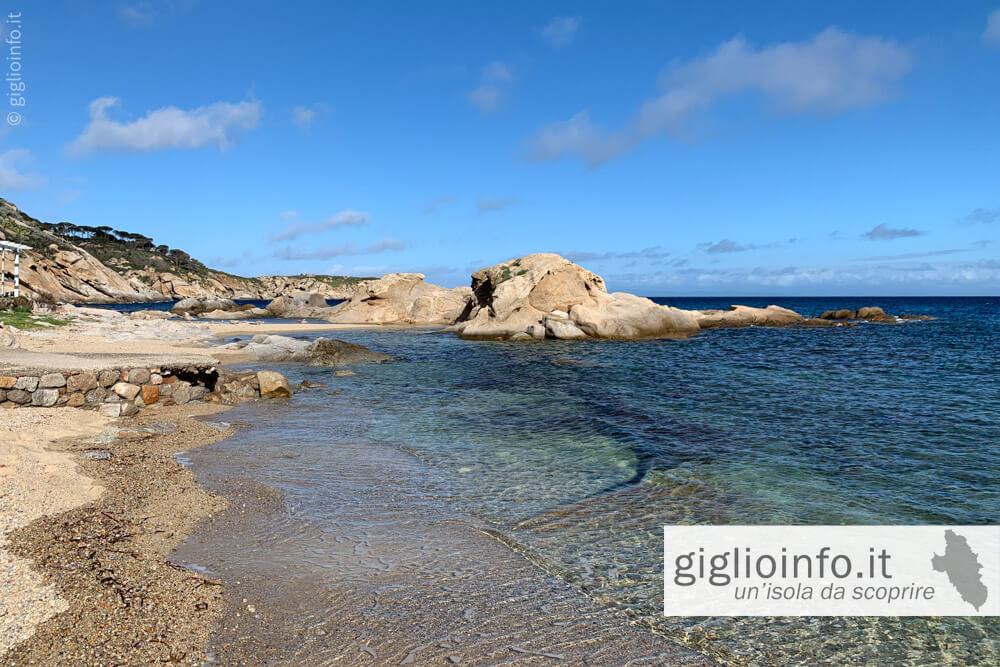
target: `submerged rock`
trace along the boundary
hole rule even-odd
[[[463,287],[448,289],[425,282],[423,273],[395,273],[386,275],[368,284],[366,291],[335,307],[329,313],[328,321],[332,323],[351,324],[451,324],[464,312],[472,296],[469,288]]]
[[[479,270],[472,274],[473,300],[451,330],[468,339],[532,340],[545,338],[576,339],[587,337],[621,339],[679,337],[690,335],[699,329],[694,315],[690,312],[656,304],[650,300],[624,293],[609,294],[601,277],[555,254],[533,254]]]
[[[380,363],[393,359],[389,355],[371,350],[363,346],[333,339],[319,338],[310,345],[310,353],[309,366],[341,366],[360,363]]]

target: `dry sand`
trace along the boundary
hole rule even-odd
[[[102,488],[80,473],[70,454],[48,450],[49,445],[62,438],[91,436],[101,432],[108,420],[96,413],[54,408],[23,408],[0,411],[0,591],[0,657],[15,644],[28,638],[39,623],[67,608],[67,603],[57,595],[52,585],[43,583],[42,576],[32,569],[28,561],[14,556],[5,549],[8,534],[44,515],[61,513],[96,499]]]

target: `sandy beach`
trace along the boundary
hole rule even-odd
[[[4,475],[3,516],[17,517],[13,525],[5,527],[3,557],[5,595],[0,620],[4,664],[146,664],[159,661],[202,665],[207,636],[219,612],[219,585],[168,561],[170,552],[193,527],[225,506],[225,501],[198,488],[192,475],[173,459],[173,454],[231,435],[227,423],[196,421],[193,417],[210,417],[225,408],[215,405],[199,404],[171,408],[115,422],[113,426],[94,415],[67,408],[42,412],[21,410],[3,415],[3,461],[19,478],[16,486]],[[45,440],[35,440],[30,422],[44,423]]]
[[[98,498],[103,490],[95,480],[84,475],[71,455],[50,449],[59,439],[91,437],[98,434],[110,421],[94,413],[81,413],[59,409],[33,408],[0,414],[0,586],[5,591],[0,600],[0,656],[17,643],[27,639],[39,623],[68,608],[67,602],[58,595],[53,584],[45,582],[41,574],[32,569],[30,561],[10,554],[7,543],[11,533],[44,516],[62,513]]]

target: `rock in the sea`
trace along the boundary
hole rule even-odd
[[[180,300],[171,308],[171,312],[178,314],[200,315],[203,313],[219,310],[228,311],[234,311],[239,308],[234,301],[230,299],[214,297],[189,297]]]
[[[391,360],[390,356],[352,343],[321,337],[313,341],[301,340],[281,335],[257,335],[248,341],[241,341],[224,346],[227,349],[237,349],[255,356],[261,361],[284,362],[291,361],[304,362],[312,366],[340,366],[358,363],[377,363]]]
[[[823,312],[819,317],[819,319],[828,320],[846,320],[857,319],[857,312],[852,310],[844,309],[840,309],[838,310],[832,310]]]
[[[321,337],[314,341],[310,348],[311,357],[307,365],[312,366],[341,366],[360,363],[379,363],[392,360],[389,355],[371,350],[362,346],[338,340]]]
[[[895,317],[888,315],[881,307],[862,307],[857,312],[857,317],[864,320],[876,322],[887,322],[894,323],[897,321]]]
[[[259,384],[261,397],[266,398],[271,398],[290,397],[293,392],[288,380],[282,374],[272,371],[261,370],[257,372],[257,377]]]
[[[624,293],[608,294],[602,278],[555,254],[533,254],[476,271],[472,277],[473,301],[451,330],[468,339],[532,340],[546,337],[572,339],[582,337],[625,339],[683,337],[699,331],[694,313],[656,304],[648,299]]]
[[[464,287],[448,289],[425,282],[423,273],[393,273],[369,283],[366,291],[331,309],[328,319],[331,323],[352,324],[390,324],[395,323],[424,325],[453,323],[465,310],[472,296],[471,289]]]
[[[853,320],[857,319],[864,320],[871,322],[892,323],[898,323],[899,319],[906,319],[905,317],[897,318],[888,314],[880,307],[863,307],[855,311],[845,309],[826,311],[819,316],[822,320]],[[918,319],[934,319],[928,316],[922,316]]]
[[[699,311],[697,318],[699,326],[704,329],[755,326],[765,326],[769,327],[794,325],[803,323],[806,319],[797,312],[775,305],[770,305],[765,308],[758,308],[741,305],[733,305],[727,310],[709,310]]]

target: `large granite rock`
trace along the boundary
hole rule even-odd
[[[471,289],[463,287],[448,289],[425,282],[423,273],[393,273],[369,283],[366,291],[333,308],[327,318],[331,323],[352,324],[413,324],[424,325],[453,323],[465,310],[472,296]]]
[[[215,297],[187,297],[179,301],[171,308],[171,312],[179,314],[201,315],[201,314],[219,310],[224,311],[235,311],[239,309],[236,303],[230,299]]]
[[[465,339],[529,340],[547,338],[574,339],[587,338],[628,339],[685,337],[698,331],[698,324],[692,312],[659,305],[647,299],[624,293],[609,294],[601,277],[555,254],[533,254],[476,271],[472,277],[473,302],[452,329]]]
[[[739,305],[733,305],[727,310],[711,310],[697,311],[697,323],[702,329],[754,326],[764,326],[768,327],[787,326],[804,323],[806,318],[794,311],[775,305],[770,305],[765,308],[758,308]]]
[[[257,335],[248,341],[241,341],[222,346],[226,349],[240,350],[255,356],[258,360],[276,362],[301,362],[313,366],[340,366],[359,363],[378,363],[392,360],[389,355],[371,350],[359,345],[322,337],[313,341],[301,340],[281,335]]]
[[[326,297],[318,293],[312,292],[296,292],[288,296],[280,296],[271,301],[265,308],[267,316],[290,318],[324,318],[329,315],[332,309],[328,306]]]

